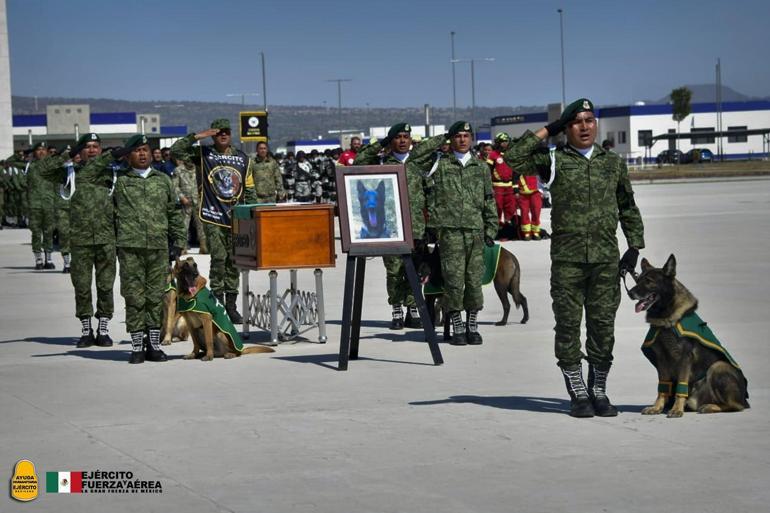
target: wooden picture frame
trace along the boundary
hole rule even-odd
[[[395,255],[410,253],[413,248],[411,217],[405,169],[403,165],[375,165],[337,167],[336,180],[338,197],[341,243],[342,251],[352,256],[364,255],[369,256]]]

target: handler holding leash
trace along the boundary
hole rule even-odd
[[[639,251],[644,245],[642,217],[636,205],[626,166],[621,157],[595,144],[597,125],[593,104],[587,99],[580,99],[566,107],[559,119],[534,133],[528,131],[504,155],[505,160],[522,174],[539,175],[549,186],[552,198],[551,293],[555,322],[555,352],[571,401],[570,415],[574,417],[615,416],[618,412],[606,395],[606,383],[613,357],[615,315],[620,302],[619,274],[635,269]],[[540,148],[540,141],[566,130],[568,145],[550,152]],[[619,220],[629,247],[620,261],[616,231]],[[587,334],[586,355],[581,352],[580,329],[583,308],[585,309]],[[589,363],[588,387],[583,379],[581,360],[585,358]]]

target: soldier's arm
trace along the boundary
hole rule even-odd
[[[489,173],[484,173],[484,203],[482,209],[482,216],[485,235],[493,240],[497,234],[499,226],[498,225],[499,220],[492,186],[491,178]]]
[[[543,128],[534,133],[529,130],[506,151],[502,155],[505,162],[518,173],[526,175],[539,175],[543,181],[547,182],[550,177],[550,156],[547,152],[543,152],[539,146],[542,141],[547,135],[547,131]]]
[[[643,223],[640,212],[634,200],[634,195],[628,174],[628,170],[626,164],[620,160],[620,178],[616,193],[619,212],[619,218],[628,246],[638,249],[644,248],[644,230]]]
[[[251,159],[249,159],[248,164],[246,175],[246,179],[244,183],[244,201],[248,204],[252,204],[257,202],[256,185],[256,177],[254,171],[254,161]]]
[[[278,200],[284,200],[286,197],[286,192],[283,186],[283,181],[279,166],[274,159],[271,166],[273,173],[273,177],[275,185],[275,188]]]
[[[5,159],[7,165],[12,167],[23,168],[26,166],[27,162],[24,158],[21,157],[15,153]]]
[[[37,166],[40,176],[47,181],[57,183],[63,183],[66,179],[67,171],[65,167],[67,160],[60,155],[47,157],[39,161]]]
[[[187,235],[185,231],[183,219],[181,210],[178,204],[174,186],[171,181],[167,176],[168,193],[167,204],[166,208],[168,221],[168,238],[173,241],[173,245],[178,248],[184,248],[187,241]]]
[[[410,151],[409,160],[418,165],[422,170],[426,165],[431,167],[435,159],[435,154],[448,137],[445,133],[422,140],[424,141],[417,145]]]
[[[177,161],[188,160],[194,162],[197,166],[200,162],[200,146],[194,146],[195,142],[205,138],[216,134],[219,131],[215,129],[211,129],[196,133],[191,133],[175,142],[170,149],[172,155]]]
[[[103,152],[99,155],[90,159],[77,171],[76,180],[81,183],[102,184],[109,185],[112,181],[112,170],[110,164],[116,159],[111,149]]]
[[[423,211],[426,205],[423,178],[419,171],[413,169],[411,166],[407,165],[406,177],[407,179],[407,191],[411,215],[412,233],[414,239],[425,239],[425,231],[426,227],[425,216]]]
[[[362,147],[360,151],[357,154],[353,165],[375,165],[380,163],[379,155],[383,148],[378,140]]]

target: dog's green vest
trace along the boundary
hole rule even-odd
[[[210,315],[214,324],[226,335],[230,338],[236,350],[240,353],[243,349],[243,344],[239,334],[235,327],[227,315],[225,309],[216,299],[208,288],[203,287],[197,291],[195,295],[188,300],[183,298],[179,295],[177,299],[177,311],[181,313],[191,311]]]
[[[674,328],[677,336],[691,338],[707,348],[715,350],[723,354],[727,361],[736,368],[740,369],[739,365],[722,345],[707,325],[695,312],[691,312],[680,319]],[[648,332],[642,345],[642,350],[646,357],[655,365],[654,356],[652,352],[649,348],[656,340],[661,328],[657,327],[651,327]]]
[[[497,270],[501,247],[498,243],[491,247],[484,245],[484,251],[483,255],[484,261],[484,273],[482,279],[482,285],[487,285],[493,280]],[[424,286],[423,295],[432,295],[443,294],[443,288],[435,286],[429,282]]]

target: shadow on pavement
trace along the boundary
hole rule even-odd
[[[334,370],[337,370],[337,365],[339,354],[333,354],[309,355],[274,357],[271,359],[283,360],[296,363],[307,363],[314,364]],[[351,360],[351,362],[360,361],[370,361],[425,366],[435,366],[431,363],[415,362],[396,360],[360,357],[356,360]],[[355,365],[354,362],[349,365]]]
[[[568,414],[570,404],[569,400],[556,398],[529,397],[523,396],[485,396],[459,395],[440,400],[410,402],[409,405],[424,406],[453,403],[470,403],[503,409],[544,413],[551,413]],[[636,405],[615,405],[620,412],[640,413],[644,406]]]
[[[43,344],[58,345],[70,346],[74,347],[78,339],[79,338],[73,337],[28,337],[24,339],[6,340],[0,341],[0,344],[12,343],[17,342],[34,342]]]

